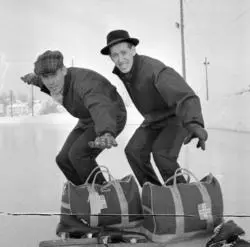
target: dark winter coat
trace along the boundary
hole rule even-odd
[[[123,101],[116,89],[106,78],[94,71],[88,69],[71,67],[67,71],[64,82],[63,97],[63,105],[68,112],[73,116],[79,119],[78,126],[85,127],[93,125],[95,128],[97,136],[107,132],[117,136],[117,125],[119,121],[126,119],[126,109]],[[50,95],[50,92],[44,84],[41,88],[42,91]]]
[[[121,73],[117,67],[114,68],[113,73],[119,76],[119,77],[123,82],[132,100],[139,112],[143,115],[145,119],[144,124],[152,124],[159,121],[165,120],[171,116],[175,116],[179,117],[185,127],[189,123],[197,123],[203,127],[204,127],[204,123],[202,115],[200,101],[198,97],[181,76],[173,69],[167,66],[160,61],[150,57],[136,54],[134,58],[133,66],[130,73],[125,74]]]

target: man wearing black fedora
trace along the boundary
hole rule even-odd
[[[205,145],[208,135],[205,129],[199,97],[194,92],[182,77],[173,69],[167,66],[162,62],[156,59],[136,53],[136,47],[140,41],[136,38],[132,38],[126,30],[113,30],[107,36],[107,45],[101,50],[101,54],[109,56],[114,63],[113,73],[117,75],[124,84],[135,106],[145,119],[135,132],[126,147],[125,151],[127,159],[141,186],[146,182],[150,182],[155,184],[162,185],[152,167],[150,160],[150,155],[152,154],[156,165],[164,181],[171,177],[179,166],[177,161],[182,144],[188,144],[193,138],[198,138],[197,147],[205,151]],[[181,183],[186,182],[184,177],[179,176],[176,182]]]

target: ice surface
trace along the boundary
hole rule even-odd
[[[52,114],[43,116],[12,118],[0,118],[0,162],[1,166],[0,179],[0,191],[1,195],[0,206],[0,211],[5,212],[59,212],[62,188],[64,177],[55,164],[55,158],[69,132],[77,121],[67,114]],[[182,149],[179,160],[180,165],[192,170],[200,179],[210,171],[220,180],[223,192],[226,214],[241,215],[245,214],[250,215],[250,198],[249,194],[250,182],[250,170],[249,166],[250,154],[250,147],[249,143],[250,137],[250,113],[249,108],[250,96],[246,94],[239,96],[233,96],[229,98],[214,101],[202,102],[204,116],[209,135],[206,152],[196,150],[194,142]],[[47,217],[43,216],[0,216],[0,246],[17,247],[31,247],[38,246],[39,241],[55,238],[55,228],[58,221],[58,216]],[[98,159],[98,163],[109,167],[113,176],[119,178],[131,172],[123,151],[128,140],[142,119],[134,108],[129,108],[128,123],[123,133],[118,138],[119,147],[103,152]],[[250,219],[235,217],[234,219],[247,233],[248,238],[250,238]]]

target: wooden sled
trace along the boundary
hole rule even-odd
[[[40,242],[39,247],[86,247],[84,246],[93,247],[200,247],[205,246],[207,242],[211,236],[211,234],[208,234],[210,235],[203,233],[205,234],[200,234],[195,237],[195,238],[185,240],[181,240],[165,243],[167,244],[148,242],[138,243],[109,243],[105,244],[99,243],[97,238],[93,238],[73,239],[68,239],[52,240],[44,241]]]

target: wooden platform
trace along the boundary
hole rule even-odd
[[[211,236],[212,235],[199,235],[192,239],[181,241],[170,242],[163,244],[152,243],[152,242],[131,244],[129,243],[125,243],[107,244],[109,245],[102,244],[98,244],[96,239],[80,239],[60,240],[54,240],[44,241],[40,242],[39,247],[87,247],[85,246],[94,247],[103,247],[107,246],[112,247],[161,247],[200,247],[205,246],[208,240]]]

